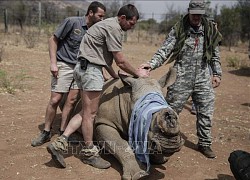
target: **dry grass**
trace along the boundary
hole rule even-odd
[[[5,91],[10,93],[14,93],[15,89],[22,89],[22,82],[27,78],[25,73],[19,72],[19,74],[13,74],[9,72],[6,72],[3,70],[7,60],[4,55],[5,49],[4,47],[8,48],[8,46],[25,47],[45,52],[48,52],[48,47],[47,42],[52,30],[49,26],[44,29],[39,30],[39,31],[35,28],[28,27],[24,28],[23,32],[20,32],[17,27],[9,31],[17,31],[14,33],[0,33],[0,66],[2,67],[0,79],[2,88],[4,87]],[[160,46],[164,40],[165,35],[150,34],[146,32],[132,30],[134,31],[128,31],[127,40],[124,44],[123,50],[126,58],[131,62],[136,63],[133,65],[137,66],[141,63],[148,61],[157,50]],[[235,47],[229,52],[226,47],[221,47],[222,52],[226,62],[227,67],[235,69],[245,69],[250,67],[250,62],[247,55],[247,45],[241,43],[239,47]],[[158,69],[160,72],[164,71],[164,66]],[[158,73],[151,72],[153,75]],[[137,50],[139,45],[140,51]],[[221,64],[224,66],[226,64]]]
[[[0,150],[2,156],[0,161],[1,167],[0,179],[10,179],[14,180],[25,179],[62,179],[66,177],[69,179],[98,179],[100,176],[103,179],[120,179],[122,166],[111,156],[103,156],[112,163],[112,167],[106,170],[97,170],[91,167],[85,165],[78,159],[74,155],[70,154],[65,158],[67,165],[66,169],[57,169],[46,149],[46,145],[35,148],[30,146],[30,140],[34,138],[39,131],[43,129],[45,110],[50,94],[50,84],[49,55],[47,45],[48,38],[47,34],[40,33],[38,44],[32,49],[27,48],[22,35],[17,33],[11,34],[0,34],[0,41],[4,46],[4,50],[3,59],[0,63],[0,69],[6,73],[6,78],[21,76],[22,72],[24,77],[22,81],[26,87],[24,87],[25,92],[20,91],[16,91],[14,95],[6,93],[0,93],[0,129],[1,133]],[[229,51],[223,47],[221,49],[221,59],[223,71],[222,83],[220,87],[216,89],[216,106],[212,130],[214,139],[212,147],[217,154],[218,158],[211,160],[205,158],[194,149],[197,142],[196,129],[196,117],[190,114],[189,109],[191,104],[186,104],[180,117],[181,130],[187,141],[181,151],[173,155],[167,163],[161,166],[152,166],[151,173],[148,179],[163,179],[170,180],[174,179],[178,180],[187,179],[223,179],[232,180],[233,178],[227,161],[229,153],[236,149],[240,149],[250,151],[249,146],[249,131],[246,127],[250,127],[249,94],[249,75],[244,74],[240,71],[231,71],[232,68],[227,66],[226,57],[236,57],[242,61],[248,61],[248,55],[241,50],[248,47],[243,46],[239,48],[235,47],[235,52]],[[136,43],[136,36],[131,36],[134,32],[128,36],[128,42],[124,43],[123,50],[125,56],[134,67],[138,66],[141,63],[148,61],[160,46],[146,41]],[[61,115],[59,110],[52,131],[53,133],[52,140],[56,139],[60,121]],[[167,71],[166,65],[152,72],[152,77],[157,78]]]

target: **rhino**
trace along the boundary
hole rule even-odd
[[[172,108],[168,106],[164,98],[162,89],[174,83],[176,76],[176,71],[173,67],[164,75],[158,81],[150,77],[148,78],[136,78],[119,73],[120,79],[112,79],[106,82],[103,88],[103,92],[101,97],[98,111],[94,125],[94,131],[95,139],[99,146],[113,155],[119,162],[122,166],[122,179],[138,179],[149,174],[150,164],[161,164],[166,163],[170,156],[174,153],[180,150],[184,143],[184,141],[181,136],[177,113]],[[141,114],[136,112],[141,105],[136,104],[140,99],[143,107],[145,102],[157,101],[154,103],[158,103],[157,97],[161,97],[161,101],[165,104],[159,106],[149,105],[147,111],[150,116],[145,116],[145,111]],[[81,108],[81,103],[78,102],[73,113],[79,112]],[[132,139],[136,132],[136,137],[141,136],[140,143],[135,141],[139,139]],[[132,126],[138,122],[144,117],[144,122],[136,126]],[[153,99],[150,100],[146,98],[149,94]],[[131,120],[131,116],[137,117]]]

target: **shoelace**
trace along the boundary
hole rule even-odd
[[[68,144],[66,140],[59,137],[58,136],[57,141],[54,142],[56,146],[56,148],[60,149],[61,151],[66,152],[68,148]]]

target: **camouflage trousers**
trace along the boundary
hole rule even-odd
[[[197,118],[196,125],[198,140],[198,144],[204,146],[210,146],[212,142],[211,130],[212,124],[212,120],[214,108],[214,101],[215,97],[214,92],[211,81],[211,78],[208,67],[198,69],[200,70],[189,68],[193,66],[192,65],[184,67],[180,67],[179,68],[177,64],[177,78],[174,84],[168,87],[168,92],[166,98],[167,101],[174,110],[179,114],[182,110],[185,104],[189,98],[191,96],[196,108],[197,112]]]

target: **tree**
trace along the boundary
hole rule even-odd
[[[249,24],[250,14],[250,4],[249,0],[241,0],[241,1],[239,0],[238,3],[237,7],[239,11],[240,15],[241,25],[241,38],[243,42],[246,40],[248,40],[248,54],[250,60],[250,28]]]
[[[118,10],[124,5],[129,4],[133,4],[131,0],[114,0],[110,1],[108,0],[104,0],[103,4],[105,5],[107,10],[106,11],[106,17],[113,17],[117,16]]]
[[[137,26],[136,24],[136,27],[140,27],[141,30],[150,31],[148,30],[152,28],[152,26],[156,26],[157,24],[156,20],[151,18],[147,20],[145,20],[139,21]]]
[[[167,6],[167,8],[166,12],[168,12],[165,16],[164,20],[160,23],[159,28],[159,33],[164,34],[168,33],[170,30],[174,25],[180,18],[181,17],[181,13],[178,11],[174,10],[174,6],[172,4],[171,6]]]
[[[239,39],[239,35],[241,31],[240,18],[240,16],[236,8],[235,7],[229,8],[223,6],[221,10],[221,19],[220,30],[223,36],[223,42],[224,44],[229,46],[229,51],[231,47],[231,46],[236,44],[237,43]]]
[[[248,0],[239,0],[237,5],[236,8],[238,12],[240,17],[241,27],[241,37],[242,41],[248,40],[249,42],[250,38],[250,24],[249,26],[250,18],[250,1]]]

